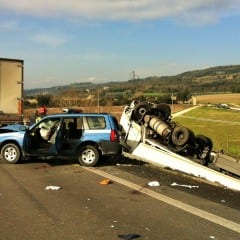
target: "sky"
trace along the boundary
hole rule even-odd
[[[192,70],[202,69],[217,66],[240,64],[240,0],[66,0],[0,0],[0,58],[24,59],[24,89],[42,88],[84,82],[102,83],[106,82],[127,81],[133,77],[133,71],[136,77],[141,78],[153,76],[169,76]]]

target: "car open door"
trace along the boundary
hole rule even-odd
[[[53,118],[55,117],[45,117],[26,131],[23,141],[23,150],[25,155],[28,156],[46,157],[49,156],[49,157],[57,155],[56,142],[57,137],[59,129],[61,119],[59,117]]]
[[[66,146],[67,139],[66,138],[66,123],[63,118],[60,122],[56,132],[56,135],[54,139],[55,142],[54,143],[56,151],[58,155],[62,155]]]

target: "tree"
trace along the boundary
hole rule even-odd
[[[181,91],[177,93],[177,99],[178,101],[182,101],[183,103],[187,101],[189,101],[190,97],[191,99],[191,93],[187,90],[183,90],[185,91]]]
[[[48,94],[44,94],[46,95],[38,95],[37,98],[38,104],[41,106],[45,106],[49,107],[50,106],[51,98],[52,100],[52,95]]]

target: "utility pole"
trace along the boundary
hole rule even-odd
[[[135,80],[137,76],[135,72],[135,70],[134,70],[132,71],[131,71],[129,75],[130,75],[130,80]]]
[[[100,101],[99,90],[99,86],[97,90],[98,100],[98,113],[100,113]]]

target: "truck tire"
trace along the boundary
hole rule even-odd
[[[147,113],[149,112],[149,104],[146,102],[143,102],[136,104],[135,108],[133,112],[133,116],[135,121],[140,122],[146,114]]]
[[[78,160],[79,162],[82,166],[91,167],[95,166],[98,162],[100,157],[100,154],[98,150],[95,146],[91,145],[84,145],[79,151],[79,155]]]
[[[8,143],[4,145],[1,150],[1,155],[3,160],[8,163],[13,164],[17,163],[20,159],[21,157],[21,153],[20,149],[17,144],[12,143]]]
[[[203,135],[197,135],[195,140],[197,148],[199,155],[198,153],[198,158],[202,160],[202,164],[206,166],[208,166],[208,164],[211,160],[211,155],[210,153],[212,149],[213,145],[211,139]]]
[[[156,105],[152,108],[153,114],[154,115],[159,117],[163,120],[166,121],[170,120],[171,113],[171,109],[169,105],[165,103],[161,103]]]
[[[178,127],[175,127],[172,133],[171,138],[173,144],[177,146],[183,146],[188,143],[191,143],[193,141],[194,137],[193,133],[188,129],[184,127],[180,126],[176,126]]]
[[[209,151],[211,151],[213,146],[212,140],[209,138],[203,135],[197,135],[196,138],[196,144],[203,149],[203,148],[208,147],[209,149]]]

